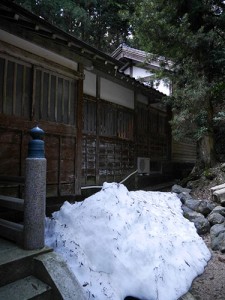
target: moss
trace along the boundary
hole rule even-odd
[[[212,179],[216,178],[217,175],[216,174],[212,169],[209,169],[205,170],[203,174],[206,178],[206,179],[210,180],[214,180]]]

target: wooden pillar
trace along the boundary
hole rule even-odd
[[[100,82],[100,76],[97,75],[96,78],[96,184],[99,185],[100,183],[99,165],[99,154],[100,140],[99,136],[100,132],[100,91],[101,87]]]
[[[137,120],[138,112],[137,93],[135,89],[134,94],[134,117],[133,133],[134,151],[134,166],[137,167],[137,149],[138,145],[137,141],[138,131],[137,125],[138,127],[138,118]],[[134,181],[135,189],[139,188],[138,187],[138,177],[136,173],[135,178],[135,183]]]
[[[75,194],[80,196],[81,192],[81,179],[82,159],[82,127],[83,121],[82,123],[83,115],[83,84],[84,78],[79,78],[77,87],[78,91],[76,117],[76,126],[77,130],[76,141],[76,149],[75,170]],[[83,74],[83,65],[79,64],[78,67],[78,71]]]

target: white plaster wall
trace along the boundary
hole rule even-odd
[[[136,80],[137,79],[153,75],[154,74],[142,68],[139,67],[135,67],[134,65],[133,70],[133,76]]]
[[[128,68],[124,71],[124,74],[129,75],[131,74],[131,70],[132,69]]]
[[[133,77],[136,79],[138,79],[150,76],[154,74],[144,69],[138,67],[134,67],[133,70]],[[160,82],[156,81],[155,81],[153,85],[155,89],[165,94],[166,95],[170,95],[170,87],[167,86],[163,80],[158,81]]]
[[[84,73],[85,77],[83,86],[84,92],[84,93],[89,95],[92,96],[96,97],[96,75],[92,73],[87,71],[88,70],[84,70]]]
[[[134,107],[134,91],[124,87],[120,85],[103,78],[101,78],[101,82],[100,87],[101,87],[100,92],[100,97],[105,100],[133,109]]]

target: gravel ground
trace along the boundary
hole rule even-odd
[[[225,300],[225,253],[221,253],[220,251],[215,251],[211,250],[210,243],[210,235],[208,234],[202,237],[210,250],[212,255],[211,259],[208,263],[203,274],[195,279],[190,290],[191,295],[193,295],[195,300]],[[196,182],[197,184],[191,192],[192,196],[196,199],[206,199],[212,201],[210,194],[210,188],[217,185],[225,182],[225,172],[221,170],[221,165],[219,164],[214,168],[210,170],[217,175],[214,180],[207,180],[204,176]]]
[[[225,300],[225,255],[220,252],[211,250],[212,256],[211,260],[208,263],[203,274],[195,279],[190,290],[190,292],[194,298],[194,299],[199,300]],[[209,234],[202,237],[210,250],[210,239]]]
[[[188,293],[178,300],[225,300],[225,253],[221,253],[220,251],[215,251],[211,250],[210,241],[210,234],[202,236],[202,237],[207,245],[211,252],[212,256],[206,267],[202,275],[197,277],[193,282],[191,288]],[[217,185],[225,182],[225,171],[221,172],[220,164],[215,168],[211,170],[216,174],[215,180],[207,180],[204,176],[200,179],[194,182],[193,187],[191,194],[196,199],[206,199],[211,201],[210,188]],[[171,191],[170,188],[166,188],[162,191]]]

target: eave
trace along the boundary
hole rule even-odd
[[[152,88],[147,87],[138,81],[120,71],[124,64],[116,58],[104,53],[71,35],[67,33],[38,16],[18,5],[10,1],[2,0],[0,4],[0,19],[1,17],[0,29],[1,29],[24,40],[28,43],[32,43],[38,47],[39,46],[57,54],[69,60],[77,62],[81,64],[88,70],[98,73],[105,74],[106,77],[111,77],[112,80],[117,81],[122,81],[124,85],[129,86],[129,88],[141,90],[144,94],[150,94],[154,98],[159,99],[165,95]]]

